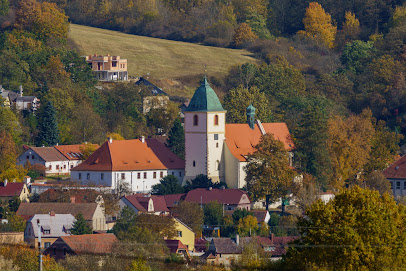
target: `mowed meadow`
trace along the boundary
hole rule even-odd
[[[178,80],[185,77],[191,77],[203,74],[206,65],[209,76],[221,77],[227,74],[231,67],[235,65],[240,65],[247,62],[256,62],[249,52],[245,50],[222,48],[201,45],[183,42],[126,34],[120,32],[85,26],[72,24],[70,26],[69,37],[74,41],[82,55],[97,54],[103,54],[118,55],[124,58],[128,59],[128,67],[129,75],[135,77],[141,76],[148,77],[154,81]]]

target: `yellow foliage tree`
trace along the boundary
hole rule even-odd
[[[355,39],[359,34],[361,30],[360,29],[360,23],[359,21],[352,12],[348,11],[345,14],[345,21],[343,24],[343,31],[345,35],[353,39]]]
[[[240,46],[245,43],[255,41],[258,37],[252,30],[250,26],[248,24],[244,23],[243,23],[239,25],[239,26],[235,31],[234,37],[233,38],[233,42],[235,45],[236,46]]]
[[[333,48],[336,35],[337,31],[337,27],[332,24],[331,16],[326,12],[319,3],[315,2],[311,2],[306,10],[305,16],[303,22],[305,27],[305,31],[299,31],[298,34],[311,38],[324,44],[329,48]]]
[[[0,134],[0,181],[4,181],[6,179],[9,181],[22,181],[26,173],[26,171],[22,166],[16,165],[16,159],[17,157],[15,145],[11,135],[5,131],[1,131]]]
[[[240,219],[237,226],[238,233],[242,236],[250,236],[254,234],[258,229],[258,223],[256,217],[252,216],[253,215],[249,215],[245,217]]]
[[[98,149],[98,145],[96,144],[89,143],[85,143],[79,148],[82,155],[82,159],[85,160]]]
[[[110,132],[106,134],[106,140],[109,140],[111,138],[113,140],[125,140],[125,138],[118,133],[117,133]]]

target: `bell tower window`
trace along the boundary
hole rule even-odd
[[[199,116],[195,115],[193,117],[193,126],[198,126],[198,117]]]
[[[214,125],[217,126],[219,125],[219,117],[220,116],[216,115],[214,117]]]

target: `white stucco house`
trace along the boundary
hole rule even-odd
[[[201,174],[206,175],[215,182],[226,182],[229,188],[242,188],[246,185],[244,168],[247,163],[247,155],[251,154],[255,151],[254,147],[259,141],[262,135],[269,133],[274,135],[276,139],[281,141],[290,155],[288,161],[292,166],[294,144],[286,124],[284,123],[261,123],[260,120],[255,120],[255,109],[251,104],[247,109],[247,123],[243,124],[225,124],[226,111],[222,106],[216,94],[209,84],[205,76],[200,86],[195,92],[188,106],[184,111],[185,119],[184,125],[185,129],[185,176],[184,181],[190,180]]]
[[[85,183],[89,182],[94,184],[107,186],[116,191],[122,182],[129,184],[131,191],[135,193],[142,193],[149,192],[152,186],[159,183],[159,180],[170,174],[175,176],[182,182],[184,175],[184,161],[171,152],[164,144],[155,139],[145,139],[143,136],[141,139],[127,140],[110,140],[106,142],[85,161],[81,164],[71,170],[71,178]]]

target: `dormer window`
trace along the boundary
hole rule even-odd
[[[193,117],[193,126],[198,126],[198,117],[199,116],[195,115]]]
[[[216,115],[214,117],[214,125],[217,126],[219,125],[219,117],[220,116]]]

